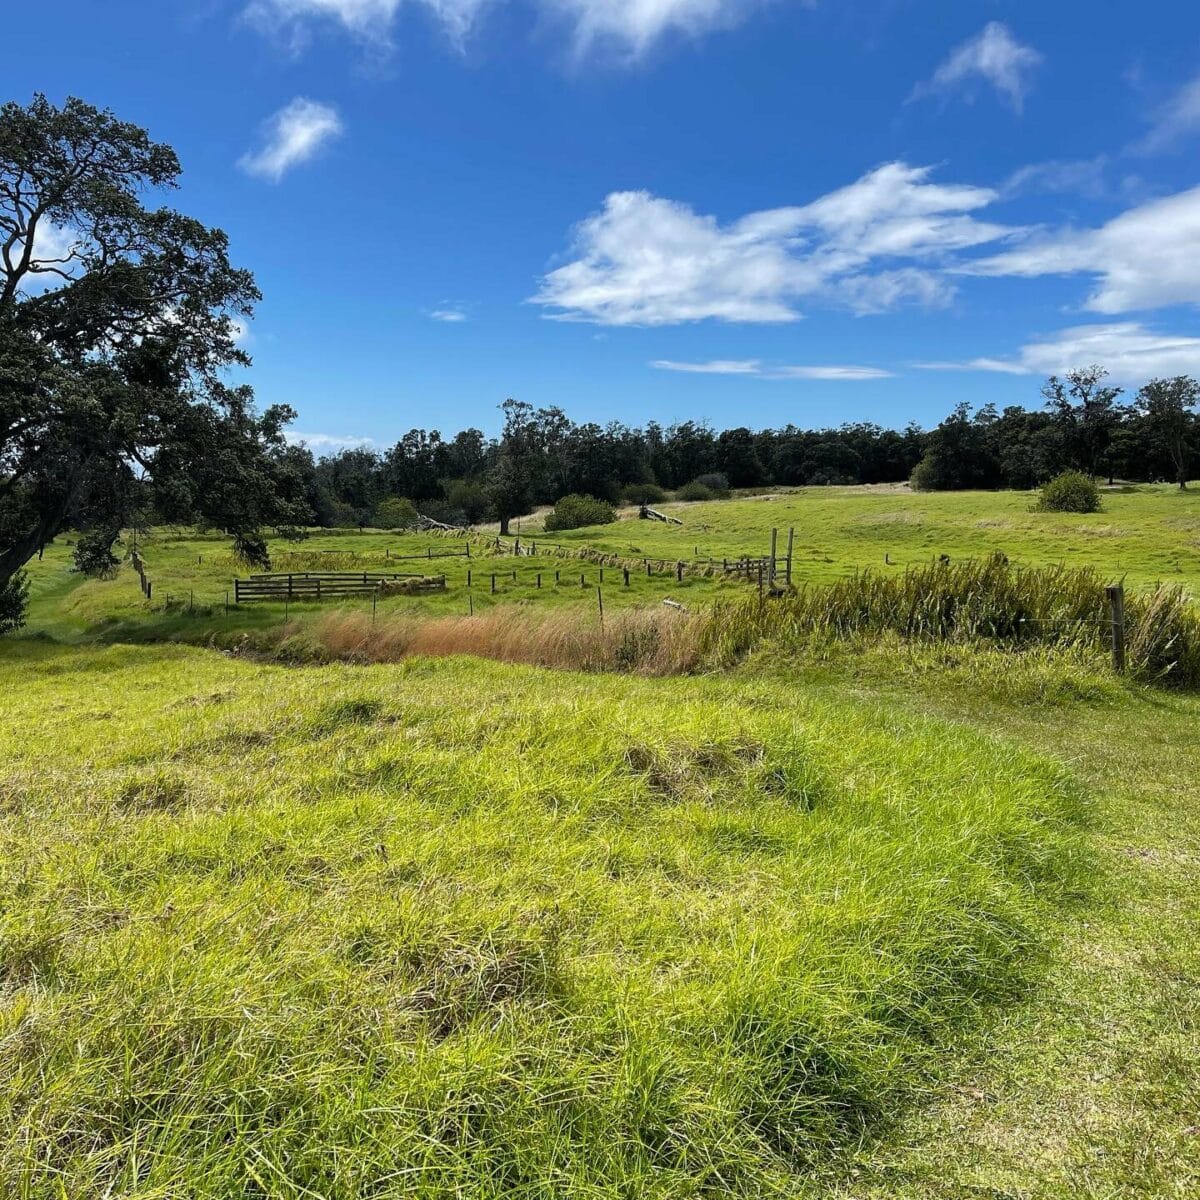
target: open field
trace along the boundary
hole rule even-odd
[[[1168,486],[1145,486],[1103,491],[1103,511],[1089,515],[1033,512],[1037,494],[1011,491],[987,492],[918,493],[893,487],[809,488],[772,496],[660,506],[685,521],[683,527],[639,520],[551,535],[554,541],[570,545],[582,543],[614,553],[690,559],[697,555],[717,558],[767,554],[771,527],[777,527],[784,539],[789,526],[796,528],[795,581],[825,583],[865,567],[885,569],[885,554],[895,568],[923,564],[945,552],[953,558],[984,557],[998,550],[1022,564],[1091,566],[1116,578],[1126,576],[1130,585],[1150,585],[1161,580],[1179,582],[1200,595],[1200,487],[1183,492]]]
[[[534,557],[512,558],[509,540],[499,552],[487,535],[471,541],[471,558],[396,559],[401,555],[461,555],[463,539],[370,531],[319,531],[300,544],[272,541],[273,570],[403,570],[447,575],[447,593],[380,599],[380,615],[458,616],[512,602],[540,611],[566,606],[592,611],[601,583],[606,609],[654,605],[669,597],[692,607],[745,594],[747,582],[686,571],[680,583],[672,566],[677,560],[704,568],[719,560],[768,553],[771,527],[781,530],[780,555],[784,554],[787,527],[795,526],[794,582],[824,584],[865,568],[891,573],[948,554],[954,560],[1003,552],[1016,564],[1092,566],[1104,576],[1139,588],[1166,581],[1200,594],[1200,491],[1147,486],[1104,493],[1104,512],[1087,516],[1031,512],[1032,495],[1012,492],[917,494],[898,489],[820,488],[767,497],[666,506],[687,522],[682,528],[627,516],[615,525],[546,535],[526,531],[523,543],[541,547]],[[151,639],[180,636],[201,641],[210,631],[251,630],[280,624],[284,606],[265,602],[225,613],[234,577],[248,573],[234,561],[224,537],[158,529],[141,546],[155,595],[146,602],[128,564],[112,580],[85,580],[72,570],[69,539],[59,539],[30,568],[33,600],[29,629],[59,638]],[[571,553],[589,547],[634,563],[627,589],[618,571],[551,554],[551,544]],[[291,604],[288,616],[314,620],[332,605]],[[368,598],[344,603],[349,611],[370,611]],[[653,565],[650,577],[637,565],[648,557]]]
[[[458,660],[409,667],[290,669],[247,664],[186,647],[74,649],[31,644],[7,649],[3,665],[4,1106],[0,1183],[5,1195],[239,1195],[255,1181],[269,1195],[681,1195],[704,1191],[786,1193],[797,1174],[903,1104],[940,1041],[1037,975],[1046,918],[1073,874],[1079,800],[1060,769],[961,729],[726,680],[649,682],[564,676]]]
[[[143,547],[156,598],[147,605],[128,566],[112,581],[81,581],[59,543],[33,569],[33,634],[0,645],[0,1195],[43,1198],[526,1196],[946,1197],[1188,1197],[1200,1184],[1200,1047],[1195,996],[1200,980],[1200,698],[1112,676],[1101,641],[995,648],[973,638],[901,641],[885,619],[819,639],[768,626],[726,670],[663,649],[666,679],[548,670],[461,658],[292,668],[159,641],[278,629],[282,605],[247,606],[227,616],[209,593],[237,573],[223,540],[160,532]],[[432,560],[464,577],[450,594],[363,604],[292,607],[289,637],[317,629],[369,659],[399,638],[430,654],[471,632],[486,655],[528,631],[573,634],[594,599],[576,581],[598,567],[568,559],[494,557],[472,544],[474,576],[560,569],[574,587],[472,591],[482,617],[458,627],[467,560]],[[966,496],[936,510],[942,545],[908,539],[911,562],[1005,549],[1015,560],[1104,564],[1104,547],[1143,539],[1144,564],[1178,553],[1180,583],[1195,569],[1173,492],[1149,489],[1107,497],[1091,559],[1052,553],[1083,542],[1070,517],[998,546],[977,515],[988,501],[1018,518],[1014,496]],[[823,512],[834,579],[847,574],[862,504],[944,501],[857,489],[701,506],[732,556],[755,550],[765,530]],[[748,595],[744,582],[639,576],[604,630],[619,646],[668,613],[660,599],[685,594],[691,606]],[[380,556],[458,548],[454,539],[349,533],[272,546],[276,555]],[[556,536],[625,555],[681,556],[694,529],[641,522]],[[195,593],[196,612],[165,600],[166,581]]]

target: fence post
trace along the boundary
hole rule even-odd
[[[473,617],[473,594],[469,592],[468,594],[469,606],[469,615]]]
[[[630,587],[630,572],[628,568],[623,568],[623,573],[624,587]]]
[[[539,572],[536,577],[536,587],[540,590],[542,586],[542,574]]]
[[[512,579],[515,583],[517,580],[517,571],[514,569],[512,572]]]
[[[225,596],[225,614],[228,615],[229,609],[229,593],[226,589]]]
[[[771,531],[770,554],[770,564],[768,574],[768,583],[770,587],[774,587],[776,572],[778,529],[773,527]]]
[[[676,575],[677,583],[682,583],[684,564],[682,561],[677,561],[676,568]]]
[[[586,584],[585,577],[583,573],[581,573],[580,578],[580,586],[585,588]]]
[[[495,594],[496,588],[496,574],[492,572],[491,577],[491,592]]]
[[[790,587],[792,583],[792,563],[794,540],[794,527],[789,527],[788,537],[786,567],[786,584]]]
[[[1115,672],[1122,673],[1126,670],[1125,620],[1123,586],[1119,584],[1105,588],[1111,612],[1111,637],[1113,664]]]
[[[472,572],[470,568],[468,568],[467,573],[466,584],[469,590],[472,585]]]
[[[555,580],[556,584],[560,582],[560,570],[555,570]]]

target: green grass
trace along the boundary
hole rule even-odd
[[[627,589],[615,567],[604,568],[604,602],[608,608],[649,605],[670,597],[693,607],[736,597],[757,583],[688,574],[678,583],[670,563],[731,559],[768,553],[771,528],[780,529],[779,554],[784,555],[788,527],[795,527],[794,583],[832,583],[866,567],[894,574],[946,554],[956,561],[1004,552],[1016,565],[1092,567],[1104,578],[1142,589],[1165,580],[1200,595],[1200,488],[1183,493],[1163,485],[1105,491],[1103,512],[1087,515],[1033,512],[1035,494],[1010,492],[915,494],[889,487],[803,489],[774,496],[665,506],[686,521],[680,528],[627,515],[616,524],[548,535],[527,527],[522,542],[540,544],[542,552],[532,558],[493,553],[487,537],[473,541],[471,558],[395,561],[386,555],[440,553],[463,548],[459,538],[350,531],[321,531],[302,543],[271,542],[278,569],[425,570],[448,575],[446,594],[381,600],[380,613],[446,617],[514,602],[538,611],[561,607],[595,608],[599,566],[546,553],[551,543],[571,552],[589,548],[631,560],[653,559],[653,576],[635,566]],[[70,537],[48,546],[43,560],[30,565],[33,590],[29,629],[62,639],[151,640],[174,637],[203,642],[212,631],[251,630],[281,623],[283,605],[260,604],[225,613],[225,599],[235,576],[248,573],[231,558],[227,539],[185,530],[157,530],[142,547],[155,598],[146,603],[127,564],[112,581],[82,579],[72,571]],[[330,606],[293,605],[287,615],[310,619]],[[366,599],[345,604],[350,610],[370,608]],[[491,573],[497,574],[497,592],[491,593]]]
[[[466,544],[459,539],[425,535],[399,535],[376,532],[338,531],[317,533],[300,544],[270,541],[274,570],[399,571],[447,575],[446,593],[380,598],[377,608],[382,620],[393,614],[434,617],[482,613],[497,605],[521,604],[536,612],[569,607],[589,611],[597,608],[596,587],[603,586],[605,608],[657,605],[667,596],[690,606],[744,593],[745,582],[687,574],[678,582],[672,565],[653,562],[650,575],[643,569],[632,570],[627,588],[620,570],[570,558],[545,555],[515,558],[509,553],[498,554],[483,541],[472,542],[472,558],[397,559],[389,556],[461,551]],[[27,632],[67,640],[114,641],[180,639],[202,642],[211,634],[278,626],[286,614],[283,603],[261,602],[226,609],[226,598],[233,602],[233,580],[250,572],[232,558],[227,539],[161,528],[139,543],[153,590],[152,600],[144,599],[131,565],[124,563],[114,579],[88,579],[73,571],[71,535],[48,546],[42,559],[29,564],[31,602]],[[309,622],[336,607],[351,612],[371,612],[371,599],[364,597],[335,603],[290,604],[287,616]]]
[[[615,553],[691,558],[697,554],[718,558],[767,554],[772,526],[779,529],[783,555],[789,526],[795,530],[795,582],[829,583],[865,566],[883,568],[886,554],[895,569],[924,564],[944,553],[954,558],[984,558],[999,550],[1023,565],[1089,566],[1114,579],[1126,576],[1131,585],[1147,586],[1162,580],[1181,583],[1200,595],[1200,487],[1182,493],[1172,486],[1145,486],[1103,492],[1103,511],[1089,515],[1033,512],[1037,493],[1005,492],[914,493],[890,487],[814,488],[756,498],[661,506],[686,522],[682,527],[628,518],[616,524],[552,535],[555,542],[590,545]]]
[[[1049,948],[1043,935],[1080,860],[1077,789],[1048,760],[960,726],[783,686],[771,677],[647,680],[543,672],[459,659],[371,668],[263,666],[181,646],[60,647],[28,640],[5,647],[0,667],[1,1194],[16,1197],[497,1197],[786,1195],[882,1132],[944,1071],[940,1051],[1035,981]]]

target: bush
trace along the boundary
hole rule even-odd
[[[84,532],[79,538],[74,549],[73,558],[76,570],[83,574],[96,578],[112,578],[115,574],[120,561],[111,549],[119,536],[119,531],[111,528],[99,528]]]
[[[383,500],[376,509],[375,523],[379,528],[395,530],[416,528],[418,521],[418,512],[410,500],[401,497],[391,496]]]
[[[1068,471],[1057,476],[1042,487],[1037,509],[1041,511],[1079,513],[1093,513],[1100,510],[1100,493],[1094,481],[1079,471]]]
[[[675,499],[679,501],[686,501],[690,502],[711,500],[715,498],[711,489],[699,481],[695,480],[678,489],[675,494]]]
[[[724,499],[730,497],[730,484],[726,475],[718,472],[712,472],[699,475],[694,482],[699,483],[709,490],[713,498]]]
[[[445,484],[444,488],[447,504],[453,509],[460,512],[465,516],[467,524],[478,524],[488,512],[490,502],[486,489],[480,481],[469,479],[456,479]]]
[[[544,528],[548,531],[559,531],[610,523],[616,521],[616,513],[611,503],[590,496],[574,494],[562,497],[555,504],[553,512],[547,515]]]
[[[0,635],[20,629],[24,625],[28,599],[29,585],[28,578],[25,572],[17,571],[4,584],[0,585]]]
[[[628,485],[622,489],[621,498],[628,504],[639,505],[648,504],[652,505],[664,502],[667,498],[667,493],[663,488],[654,483],[640,483]]]

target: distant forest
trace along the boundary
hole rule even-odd
[[[513,399],[503,403],[504,425],[500,437],[490,438],[472,427],[445,438],[437,430],[412,429],[385,451],[355,448],[317,459],[302,445],[287,449],[288,464],[317,524],[331,526],[376,525],[401,497],[425,515],[456,525],[498,518],[503,524],[537,506],[577,493],[617,502],[658,502],[679,491],[684,499],[723,494],[726,489],[910,482],[923,490],[1034,488],[1068,468],[1109,479],[1185,481],[1200,449],[1200,434],[1195,413],[1200,385],[1188,377],[1150,381],[1126,404],[1119,389],[1106,385],[1104,370],[1092,368],[1049,380],[1041,391],[1045,402],[1039,409],[960,406],[929,432],[911,423],[900,431],[869,423],[848,423],[835,428],[716,429],[697,421],[632,428],[617,422],[576,424],[559,407],[536,408]]]

